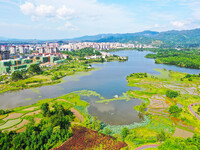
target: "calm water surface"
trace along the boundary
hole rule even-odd
[[[153,74],[159,74],[153,69],[158,68],[164,68],[168,70],[190,73],[195,74],[199,74],[200,70],[194,69],[182,68],[174,66],[169,65],[157,64],[154,63],[154,59],[148,59],[143,56],[151,52],[125,51],[122,51],[113,53],[122,56],[129,56],[129,60],[126,62],[112,62],[100,64],[93,64],[92,66],[96,68],[102,68],[99,70],[91,72],[91,75],[83,76],[77,74],[76,76],[69,76],[64,78],[67,82],[55,85],[48,86],[44,86],[39,88],[22,90],[21,91],[11,92],[0,94],[0,108],[9,109],[21,106],[29,105],[35,103],[39,100],[47,98],[54,98],[74,91],[83,90],[91,90],[95,91],[105,98],[113,98],[114,95],[120,95],[130,89],[135,90],[139,88],[127,87],[126,76],[132,73],[141,72],[145,72]],[[135,122],[139,122],[140,120],[136,112],[133,108],[133,106],[141,104],[140,100],[133,99],[129,102],[123,101],[111,102],[107,104],[95,104],[95,97],[90,98],[89,102],[92,104],[89,109],[89,113],[90,113],[106,123],[111,124],[129,124]]]

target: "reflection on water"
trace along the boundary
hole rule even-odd
[[[95,91],[107,99],[111,98],[115,95],[122,95],[122,93],[127,92],[129,89],[138,90],[138,88],[132,87],[127,86],[126,76],[132,73],[143,72],[154,74],[159,74],[153,69],[158,68],[164,68],[170,70],[195,74],[199,74],[200,70],[194,69],[182,68],[174,66],[159,64],[155,64],[154,60],[143,57],[150,52],[126,51],[121,51],[119,52],[114,52],[114,54],[125,56],[129,56],[128,61],[124,62],[112,62],[100,64],[93,64],[93,67],[102,69],[96,71],[92,71],[90,76],[89,74],[83,76],[79,73],[75,76],[69,76],[64,78],[67,82],[62,83],[57,85],[45,86],[32,89],[34,90],[29,89],[13,92],[9,92],[0,94],[0,108],[7,109],[11,109],[16,107],[21,106],[29,105],[35,103],[39,100],[49,98],[54,98],[74,91],[87,90]],[[119,101],[111,102],[107,104],[95,104],[96,99],[94,98],[90,100],[91,106],[89,109],[89,112],[94,115],[99,117],[99,119],[105,122],[113,124],[122,123],[120,124],[136,122],[140,121],[137,112],[133,110],[133,106],[141,102],[138,100],[132,100],[128,102],[124,101]]]
[[[100,120],[106,124],[115,125],[125,125],[132,124],[135,122],[139,122],[145,118],[140,117],[142,116],[141,114],[139,115],[137,111],[132,108],[136,105],[140,105],[141,101],[137,99],[132,99],[129,101],[121,100],[117,100],[106,103],[97,103],[95,102],[100,100],[99,97],[91,96],[89,97],[85,96],[81,96],[81,100],[85,100],[90,103],[90,108],[89,106],[88,112],[93,116],[95,116]]]

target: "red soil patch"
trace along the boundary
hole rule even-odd
[[[72,129],[73,131],[73,136],[59,147],[57,148],[52,149],[55,150],[92,150],[96,149],[111,150],[119,150],[122,148],[127,146],[128,145],[124,142],[117,141],[116,138],[115,138],[111,136],[107,136],[96,131],[91,130],[84,127],[79,126]]]

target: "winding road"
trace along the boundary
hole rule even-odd
[[[151,144],[149,145],[144,145],[137,148],[134,150],[141,150],[149,148],[155,148],[159,146],[158,144]]]
[[[190,104],[188,108],[189,108],[190,112],[195,116],[198,117],[196,118],[200,120],[200,117],[197,113],[196,114],[192,108],[192,106],[200,104],[200,103],[192,103],[194,104]]]

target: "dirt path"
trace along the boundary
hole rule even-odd
[[[200,120],[200,116],[194,112],[194,109],[193,111],[192,106],[195,105],[200,104],[200,103],[194,103],[192,104],[190,104],[188,108],[189,108],[190,112],[195,116],[196,116],[198,120]]]
[[[150,145],[144,145],[137,148],[134,150],[141,150],[149,148],[155,148],[159,146],[158,144],[152,144]]]
[[[73,114],[80,120],[81,120],[82,123],[84,120],[83,116],[76,110],[73,108],[70,109]]]

